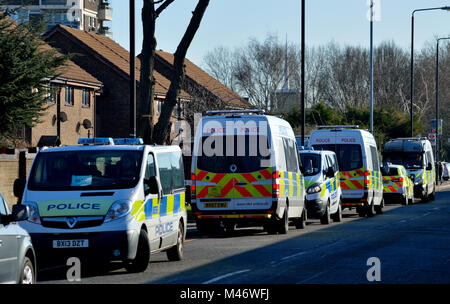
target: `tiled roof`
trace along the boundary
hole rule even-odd
[[[187,59],[185,59],[185,63],[186,75],[198,84],[203,87],[216,96],[221,100],[227,103],[235,105],[241,107],[250,107],[249,103],[244,99],[203,70],[193,63]],[[155,52],[158,56],[171,65],[173,65],[174,55],[160,50]]]
[[[90,49],[102,57],[111,64],[127,75],[129,75],[130,70],[129,63],[129,52],[117,43],[106,36],[90,33],[85,31],[61,25],[58,25],[54,27],[66,32],[81,42]],[[154,71],[155,83],[155,94],[166,94],[170,85],[170,81],[156,71]],[[140,80],[140,62],[139,58],[136,58],[136,68],[135,73],[137,82]],[[186,98],[191,97],[186,92],[182,91],[180,95]]]
[[[75,81],[85,82],[98,85],[100,86],[103,83],[97,79],[72,61],[67,59],[64,66],[57,68],[58,77],[70,80]],[[44,52],[53,48],[49,45],[44,43],[41,47]]]

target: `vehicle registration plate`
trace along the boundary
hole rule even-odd
[[[82,239],[80,240],[53,240],[53,248],[88,248],[89,246],[89,241],[86,239]]]
[[[210,202],[208,203],[204,203],[204,208],[228,208],[228,202]]]

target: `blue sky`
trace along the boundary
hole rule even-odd
[[[233,48],[245,45],[251,37],[263,41],[268,33],[277,34],[283,42],[287,34],[288,41],[299,44],[301,40],[301,0],[211,0],[199,30],[186,56],[199,66],[203,66],[203,58],[207,52],[221,45]],[[341,45],[352,45],[369,46],[368,0],[306,0],[306,46],[322,45],[334,40]],[[374,23],[374,45],[386,40],[392,40],[398,45],[409,51],[411,42],[411,16],[413,9],[450,6],[450,0],[378,0],[377,16],[379,20]],[[198,0],[175,0],[157,21],[156,37],[158,42],[158,49],[173,53],[183,35]],[[450,11],[438,11],[419,12],[415,14],[415,48],[421,48],[434,42],[434,38],[450,36]],[[112,26],[114,40],[127,49],[129,48],[129,0],[111,0],[114,11]],[[142,45],[142,28],[141,19],[142,0],[136,0],[136,51],[140,53]]]

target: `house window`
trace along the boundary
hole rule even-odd
[[[70,106],[74,106],[74,88],[72,87],[67,86],[65,89],[65,105]]]
[[[49,84],[46,88],[46,96],[45,96],[47,104],[55,104],[56,102],[56,86],[53,84]]]
[[[158,115],[161,113],[162,106],[162,102],[161,100],[157,100],[157,107],[156,111]]]
[[[87,108],[91,107],[90,106],[90,90],[88,89],[83,89],[82,92],[82,107]]]

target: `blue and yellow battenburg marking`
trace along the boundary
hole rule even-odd
[[[181,212],[185,210],[185,192],[163,196],[160,203],[158,198],[148,199],[146,203],[141,200],[134,202],[131,213],[132,216],[136,218],[137,221],[142,221],[147,220],[152,218],[156,218]]]
[[[305,183],[303,175],[292,172],[279,171],[279,180],[280,190],[279,188],[280,197],[299,197],[303,196],[305,190],[305,186],[304,188]]]

